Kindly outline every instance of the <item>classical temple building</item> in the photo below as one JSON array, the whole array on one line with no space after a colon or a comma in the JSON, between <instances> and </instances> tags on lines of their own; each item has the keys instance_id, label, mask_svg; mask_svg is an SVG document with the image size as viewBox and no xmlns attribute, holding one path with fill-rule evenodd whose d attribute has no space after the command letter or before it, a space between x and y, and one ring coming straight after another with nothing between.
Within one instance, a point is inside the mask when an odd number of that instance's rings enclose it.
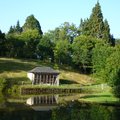
<instances>
[{"instance_id":1,"label":"classical temple building","mask_svg":"<svg viewBox=\"0 0 120 120\"><path fill-rule=\"evenodd\" d=\"M54 85L59 85L59 72L58 72L53 69L49 67L37 67L31 70L27 73L28 78L32 81L32 84L39 84Z\"/></svg>"}]
</instances>

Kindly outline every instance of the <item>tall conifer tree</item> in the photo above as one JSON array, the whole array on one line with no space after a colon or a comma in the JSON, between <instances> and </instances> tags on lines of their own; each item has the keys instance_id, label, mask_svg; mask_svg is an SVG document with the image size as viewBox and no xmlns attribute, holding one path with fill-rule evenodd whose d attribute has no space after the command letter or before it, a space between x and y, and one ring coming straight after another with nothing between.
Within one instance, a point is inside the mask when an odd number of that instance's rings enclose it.
<instances>
[{"instance_id":1,"label":"tall conifer tree","mask_svg":"<svg viewBox=\"0 0 120 120\"><path fill-rule=\"evenodd\" d=\"M23 31L31 30L35 30L35 29L39 31L40 35L44 34L43 33L41 29L41 27L39 21L33 16L35 15L31 15L29 16L28 16L24 25L23 26Z\"/></svg>"},{"instance_id":2,"label":"tall conifer tree","mask_svg":"<svg viewBox=\"0 0 120 120\"><path fill-rule=\"evenodd\" d=\"M82 21L81 20L80 28L81 34L88 36L92 36L92 37L104 39L107 43L109 43L113 45L114 43L113 38L111 38L110 32L110 28L107 20L103 20L103 15L101 9L101 7L98 1L96 5L95 6L94 8L93 6L92 13L93 14L91 14L89 19Z\"/></svg>"},{"instance_id":3,"label":"tall conifer tree","mask_svg":"<svg viewBox=\"0 0 120 120\"><path fill-rule=\"evenodd\" d=\"M21 29L20 24L18 20L15 28L15 32L20 33L22 32L22 27Z\"/></svg>"}]
</instances>

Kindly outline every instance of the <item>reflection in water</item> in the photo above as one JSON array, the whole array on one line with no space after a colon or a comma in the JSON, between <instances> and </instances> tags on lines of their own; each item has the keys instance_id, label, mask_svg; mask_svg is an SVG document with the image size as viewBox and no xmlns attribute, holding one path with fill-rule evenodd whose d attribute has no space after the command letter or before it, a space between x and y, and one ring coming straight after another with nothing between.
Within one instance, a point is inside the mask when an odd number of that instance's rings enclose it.
<instances>
[{"instance_id":1,"label":"reflection in water","mask_svg":"<svg viewBox=\"0 0 120 120\"><path fill-rule=\"evenodd\" d=\"M54 120L120 120L120 108L118 107L105 106L97 104L83 103L77 102L79 101L73 101L75 102L70 102L63 105L58 108L57 108L52 111L52 115L51 119Z\"/></svg>"},{"instance_id":2,"label":"reflection in water","mask_svg":"<svg viewBox=\"0 0 120 120\"><path fill-rule=\"evenodd\" d=\"M5 105L6 102L6 99L4 95L1 93L0 94L0 108L2 108L6 107L6 103Z\"/></svg>"},{"instance_id":3,"label":"reflection in water","mask_svg":"<svg viewBox=\"0 0 120 120\"><path fill-rule=\"evenodd\" d=\"M31 98L27 99L26 104L30 105L32 109L34 109L36 111L47 111L52 110L52 109L57 107L58 99L58 95L51 95L47 96L46 95L42 96L38 96L30 97Z\"/></svg>"},{"instance_id":4,"label":"reflection in water","mask_svg":"<svg viewBox=\"0 0 120 120\"><path fill-rule=\"evenodd\" d=\"M120 108L118 107L107 106L103 105L95 104L81 103L76 100L75 101L71 101L65 102L66 101L61 102L60 99L66 98L68 101L67 96L53 95L49 96L43 95L41 96L37 96L31 97L27 99L26 104L22 103L12 102L8 102L5 104L6 103L2 101L2 103L0 103L0 120L120 120ZM74 98L69 96L68 98L73 99L71 98ZM4 103L5 106L2 106L3 104ZM59 102L60 100L60 104Z\"/></svg>"}]
</instances>

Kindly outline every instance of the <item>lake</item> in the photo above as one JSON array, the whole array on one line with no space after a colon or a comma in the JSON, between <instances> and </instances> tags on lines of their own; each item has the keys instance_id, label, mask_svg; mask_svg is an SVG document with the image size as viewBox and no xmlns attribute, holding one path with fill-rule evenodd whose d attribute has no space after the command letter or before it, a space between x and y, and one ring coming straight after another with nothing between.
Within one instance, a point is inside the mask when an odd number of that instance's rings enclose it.
<instances>
[{"instance_id":1,"label":"lake","mask_svg":"<svg viewBox=\"0 0 120 120\"><path fill-rule=\"evenodd\" d=\"M0 120L120 120L120 107L115 107L103 105L86 103L80 102L77 100L83 95L79 94L70 94L66 95L39 95L33 96L35 95L29 96L31 95L25 96L23 96L19 98L17 97L11 98L7 98L2 95L0 95Z\"/></svg>"}]
</instances>

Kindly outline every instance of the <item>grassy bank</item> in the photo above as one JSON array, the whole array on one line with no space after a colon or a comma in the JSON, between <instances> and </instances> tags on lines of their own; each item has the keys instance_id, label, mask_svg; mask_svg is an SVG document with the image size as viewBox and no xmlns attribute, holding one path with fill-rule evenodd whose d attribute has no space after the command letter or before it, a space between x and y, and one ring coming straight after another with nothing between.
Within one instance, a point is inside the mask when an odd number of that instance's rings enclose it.
<instances>
[{"instance_id":1,"label":"grassy bank","mask_svg":"<svg viewBox=\"0 0 120 120\"><path fill-rule=\"evenodd\" d=\"M88 85L93 83L94 82L91 78L90 76L84 75L79 73L79 71L76 71L74 70L70 67L64 65L63 67L61 64L61 66L54 64L53 64L49 62L45 62L38 60L28 60L18 59L4 58L0 58L0 79L7 79L5 80L9 81L9 85L20 84L25 83L30 84L30 80L27 77L27 72L37 66L49 66L60 71L60 84L65 85L66 85L66 84L71 86L72 85L76 86L79 85Z\"/></svg>"},{"instance_id":2,"label":"grassy bank","mask_svg":"<svg viewBox=\"0 0 120 120\"><path fill-rule=\"evenodd\" d=\"M79 101L88 102L94 103L92 102L97 103L101 103L112 104L119 103L119 99L115 97L114 96L110 91L106 92L96 93L92 94L88 94L80 98Z\"/></svg>"}]
</instances>

